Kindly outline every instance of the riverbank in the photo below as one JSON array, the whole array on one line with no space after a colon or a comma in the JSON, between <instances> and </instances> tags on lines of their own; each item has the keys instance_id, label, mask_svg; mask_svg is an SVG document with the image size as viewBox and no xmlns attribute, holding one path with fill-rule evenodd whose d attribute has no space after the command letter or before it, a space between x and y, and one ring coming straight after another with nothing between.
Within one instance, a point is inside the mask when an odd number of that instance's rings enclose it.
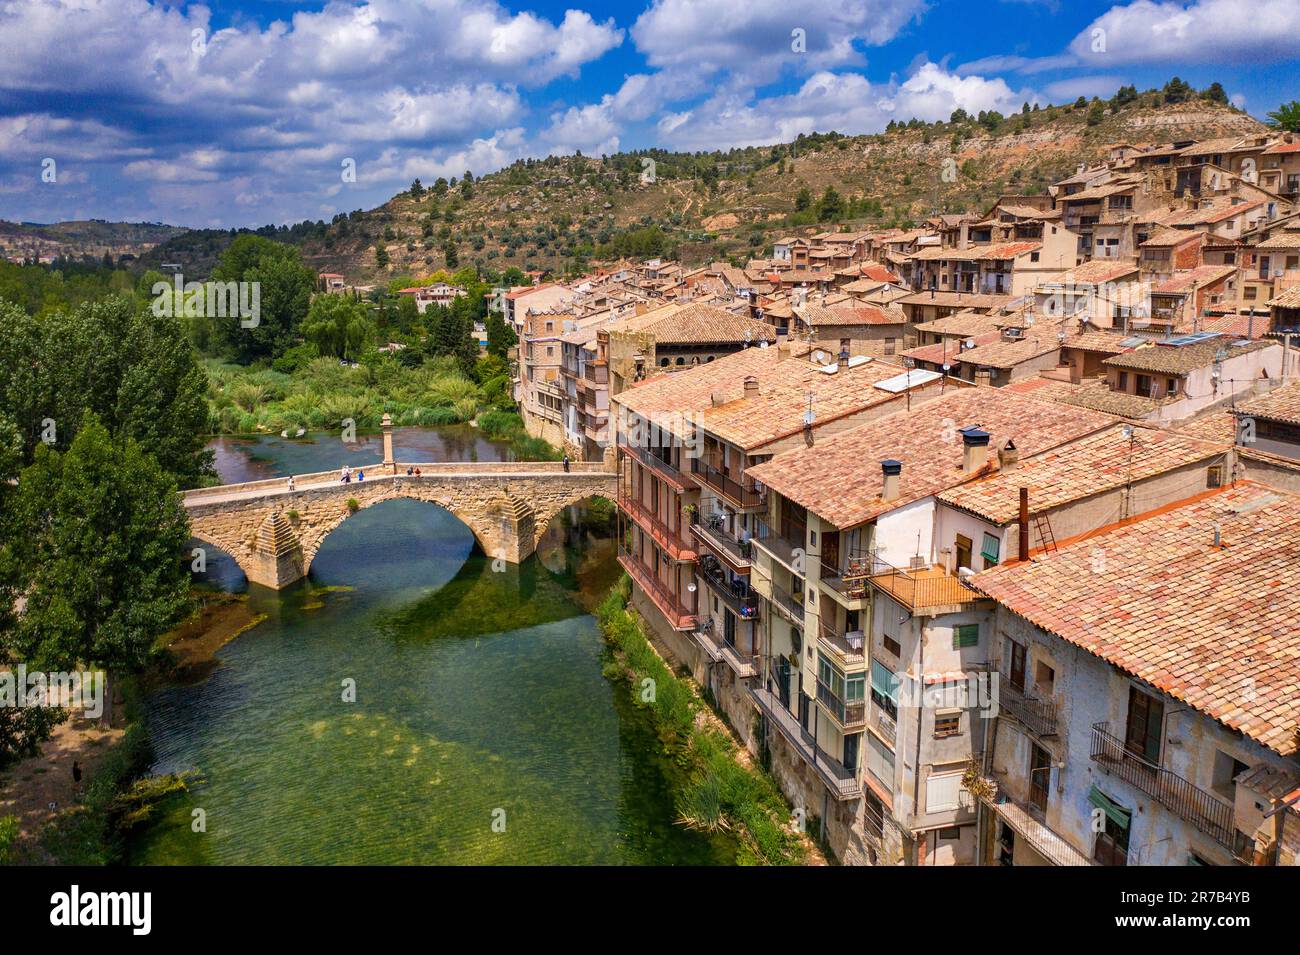
<instances>
[{"instance_id":1,"label":"riverbank","mask_svg":"<svg viewBox=\"0 0 1300 955\"><path fill-rule=\"evenodd\" d=\"M683 768L686 781L677 795L678 824L704 831L733 833L739 842L738 863L742 864L776 865L827 864L817 846L792 823L793 814L774 783L737 743L723 722L710 709L692 680L676 675L648 639L639 619L627 609L631 581L624 575L596 610L597 620L614 654L606 675L625 681L637 704L652 711L661 742Z\"/></svg>"}]
</instances>

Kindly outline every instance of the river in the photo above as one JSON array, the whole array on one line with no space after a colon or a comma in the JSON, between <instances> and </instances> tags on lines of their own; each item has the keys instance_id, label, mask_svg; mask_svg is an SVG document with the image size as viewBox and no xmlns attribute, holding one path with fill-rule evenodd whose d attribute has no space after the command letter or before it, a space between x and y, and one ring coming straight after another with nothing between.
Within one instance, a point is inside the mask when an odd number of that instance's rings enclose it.
<instances>
[{"instance_id":1,"label":"river","mask_svg":"<svg viewBox=\"0 0 1300 955\"><path fill-rule=\"evenodd\" d=\"M731 841L675 825L672 789L676 770L626 685L602 674L609 656L589 609L617 577L609 522L599 505L573 508L551 526L537 557L495 573L465 526L435 505L398 499L354 514L328 537L314 561L310 579L281 592L248 586L228 556L210 553L207 577L225 590L248 591L250 608L267 619L220 649L216 669L201 683L158 689L145 698L142 712L156 752L156 772L194 770L203 782L164 803L158 818L133 835L129 856L133 863L419 864L727 864L736 858ZM377 437L346 447L333 435L304 440L223 438L214 442L220 476L226 482L376 463L382 455ZM507 450L466 427L396 431L397 457L408 460L503 460ZM343 700L352 684L356 702Z\"/></svg>"}]
</instances>

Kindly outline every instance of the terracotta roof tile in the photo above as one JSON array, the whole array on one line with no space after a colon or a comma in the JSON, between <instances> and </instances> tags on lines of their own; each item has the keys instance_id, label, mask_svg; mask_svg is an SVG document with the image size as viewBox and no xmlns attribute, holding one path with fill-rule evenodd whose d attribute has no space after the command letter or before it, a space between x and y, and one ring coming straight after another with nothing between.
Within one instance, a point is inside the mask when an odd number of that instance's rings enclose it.
<instances>
[{"instance_id":1,"label":"terracotta roof tile","mask_svg":"<svg viewBox=\"0 0 1300 955\"><path fill-rule=\"evenodd\" d=\"M1067 544L1046 558L999 566L974 576L973 584L1021 616L1286 756L1296 751L1296 725L1300 717L1300 685L1295 678L1300 655L1300 499L1251 482L1241 482L1212 495ZM1214 546L1216 529L1223 546Z\"/></svg>"}]
</instances>

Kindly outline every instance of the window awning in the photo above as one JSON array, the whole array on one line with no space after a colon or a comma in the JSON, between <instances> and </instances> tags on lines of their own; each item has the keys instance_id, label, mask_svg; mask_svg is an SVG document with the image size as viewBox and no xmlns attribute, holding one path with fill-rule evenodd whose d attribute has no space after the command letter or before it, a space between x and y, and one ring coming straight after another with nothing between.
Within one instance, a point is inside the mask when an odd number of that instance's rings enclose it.
<instances>
[{"instance_id":1,"label":"window awning","mask_svg":"<svg viewBox=\"0 0 1300 955\"><path fill-rule=\"evenodd\" d=\"M1109 819L1117 825L1127 829L1130 825L1131 811L1121 806L1093 785L1090 791L1088 800L1091 805L1102 810Z\"/></svg>"}]
</instances>

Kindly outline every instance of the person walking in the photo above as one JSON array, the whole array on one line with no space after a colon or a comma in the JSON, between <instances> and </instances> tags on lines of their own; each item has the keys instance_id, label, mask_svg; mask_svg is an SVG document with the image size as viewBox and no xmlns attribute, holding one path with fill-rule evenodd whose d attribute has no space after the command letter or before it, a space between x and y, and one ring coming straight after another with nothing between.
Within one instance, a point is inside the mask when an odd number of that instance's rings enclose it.
<instances>
[{"instance_id":1,"label":"person walking","mask_svg":"<svg viewBox=\"0 0 1300 955\"><path fill-rule=\"evenodd\" d=\"M570 459L567 453L563 457L562 463L564 472L568 473L570 470Z\"/></svg>"},{"instance_id":2,"label":"person walking","mask_svg":"<svg viewBox=\"0 0 1300 955\"><path fill-rule=\"evenodd\" d=\"M295 492L295 484L294 477L290 475L287 482L287 488L289 492Z\"/></svg>"},{"instance_id":3,"label":"person walking","mask_svg":"<svg viewBox=\"0 0 1300 955\"><path fill-rule=\"evenodd\" d=\"M351 471L350 466L345 465L342 470L341 475L341 483L350 483L351 479Z\"/></svg>"},{"instance_id":4,"label":"person walking","mask_svg":"<svg viewBox=\"0 0 1300 955\"><path fill-rule=\"evenodd\" d=\"M358 482L364 481L364 471L359 469L358 474Z\"/></svg>"}]
</instances>

